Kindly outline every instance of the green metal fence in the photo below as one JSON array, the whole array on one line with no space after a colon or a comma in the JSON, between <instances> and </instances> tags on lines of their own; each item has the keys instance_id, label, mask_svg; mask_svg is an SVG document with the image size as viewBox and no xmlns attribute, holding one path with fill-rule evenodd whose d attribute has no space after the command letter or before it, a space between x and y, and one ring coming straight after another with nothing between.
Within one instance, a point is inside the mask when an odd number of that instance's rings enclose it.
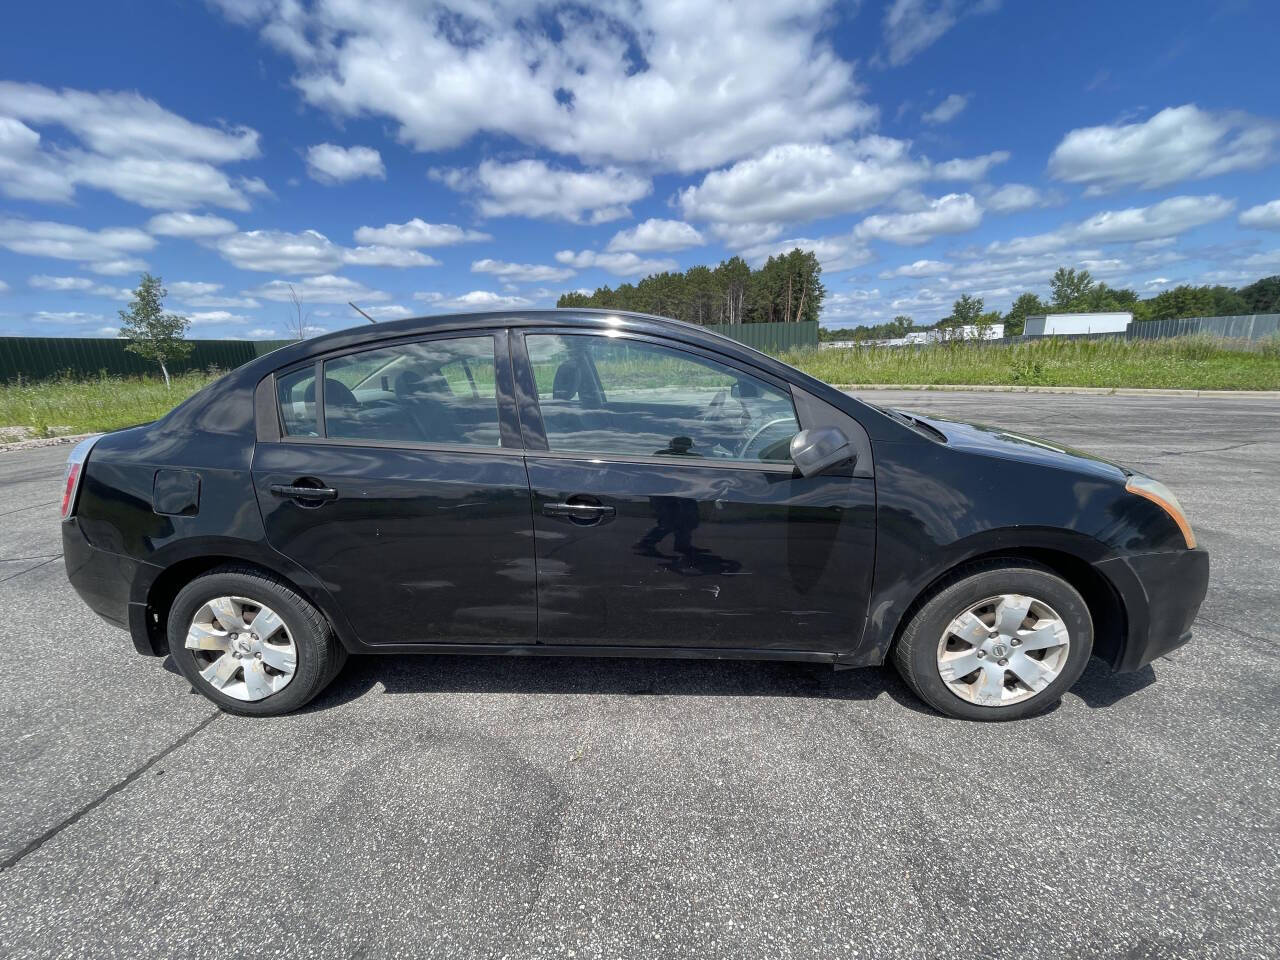
<instances>
[{"instance_id":1,"label":"green metal fence","mask_svg":"<svg viewBox=\"0 0 1280 960\"><path fill-rule=\"evenodd\" d=\"M19 379L35 381L66 375L79 378L99 375L132 376L158 374L157 365L125 350L128 341L106 338L0 337L0 383ZM818 322L707 325L708 329L762 351L774 354L790 350L816 348L818 343ZM189 340L193 347L189 358L170 366L171 374L214 367L224 370L232 369L293 341Z\"/></svg>"},{"instance_id":2,"label":"green metal fence","mask_svg":"<svg viewBox=\"0 0 1280 960\"><path fill-rule=\"evenodd\" d=\"M102 372L116 376L158 375L158 365L126 351L127 340L105 338L0 337L0 382L47 379L67 374L73 377L95 376ZM291 342L287 340L264 341L190 340L193 348L188 359L169 366L171 374L211 367L229 370Z\"/></svg>"},{"instance_id":3,"label":"green metal fence","mask_svg":"<svg viewBox=\"0 0 1280 960\"><path fill-rule=\"evenodd\" d=\"M791 350L816 349L818 345L818 321L789 323L713 324L706 325L706 329L734 339L758 350L773 354Z\"/></svg>"}]
</instances>

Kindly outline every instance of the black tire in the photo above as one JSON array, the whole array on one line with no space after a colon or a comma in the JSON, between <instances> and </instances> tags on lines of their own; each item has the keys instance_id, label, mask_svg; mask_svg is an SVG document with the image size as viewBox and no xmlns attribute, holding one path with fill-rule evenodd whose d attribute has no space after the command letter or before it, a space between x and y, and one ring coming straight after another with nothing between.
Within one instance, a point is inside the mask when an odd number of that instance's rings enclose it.
<instances>
[{"instance_id":1,"label":"black tire","mask_svg":"<svg viewBox=\"0 0 1280 960\"><path fill-rule=\"evenodd\" d=\"M226 712L249 716L273 716L288 713L308 703L334 679L346 661L347 653L322 614L293 588L270 574L253 567L229 565L215 569L190 582L177 595L172 603L167 625L170 656L192 687ZM292 679L282 689L259 700L240 700L222 693L200 675L201 667L195 652L185 647L186 636L193 619L204 604L219 596L244 597L270 607L280 616L293 639L297 652L297 665Z\"/></svg>"},{"instance_id":2,"label":"black tire","mask_svg":"<svg viewBox=\"0 0 1280 960\"><path fill-rule=\"evenodd\" d=\"M891 652L892 662L905 681L922 700L946 715L966 720L1005 721L1035 715L1051 708L1080 677L1092 653L1093 626L1089 608L1077 589L1047 568L1030 561L989 561L963 568L942 583L911 617ZM1070 643L1065 664L1054 681L1029 698L1002 706L988 706L971 702L953 691L942 678L938 666L939 645L950 622L972 606L1002 593L1033 597L1049 605L1067 627Z\"/></svg>"}]
</instances>

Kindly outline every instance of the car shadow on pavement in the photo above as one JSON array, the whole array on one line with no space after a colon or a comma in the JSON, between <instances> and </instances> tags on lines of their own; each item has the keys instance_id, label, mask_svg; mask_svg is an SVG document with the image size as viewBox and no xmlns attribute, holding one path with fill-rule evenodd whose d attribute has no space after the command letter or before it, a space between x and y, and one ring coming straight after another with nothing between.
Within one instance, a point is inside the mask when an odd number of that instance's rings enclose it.
<instances>
[{"instance_id":1,"label":"car shadow on pavement","mask_svg":"<svg viewBox=\"0 0 1280 960\"><path fill-rule=\"evenodd\" d=\"M836 671L830 665L789 662L722 660L442 655L353 655L335 681L300 712L332 709L361 698L380 685L386 694L472 693L479 694L768 697L862 701L873 701L884 695L914 712L942 718L941 714L919 700L889 666ZM1157 677L1150 665L1135 673L1115 674L1095 657L1070 693L1091 708L1106 708L1154 683ZM163 668L181 677L167 656Z\"/></svg>"},{"instance_id":2,"label":"car shadow on pavement","mask_svg":"<svg viewBox=\"0 0 1280 960\"><path fill-rule=\"evenodd\" d=\"M659 696L720 696L860 700L873 700L885 695L921 712L933 712L916 700L892 670L876 668L836 671L829 665L762 661L562 657L517 657L446 655L379 655L352 657L341 675L307 709L325 710L356 699L380 685L387 694L460 693L485 694Z\"/></svg>"}]
</instances>

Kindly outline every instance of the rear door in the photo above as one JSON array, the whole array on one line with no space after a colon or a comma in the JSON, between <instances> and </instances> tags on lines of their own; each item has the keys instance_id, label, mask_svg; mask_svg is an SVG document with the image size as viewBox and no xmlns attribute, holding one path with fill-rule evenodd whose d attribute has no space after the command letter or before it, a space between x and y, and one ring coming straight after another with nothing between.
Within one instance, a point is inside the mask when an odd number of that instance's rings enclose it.
<instances>
[{"instance_id":1,"label":"rear door","mask_svg":"<svg viewBox=\"0 0 1280 960\"><path fill-rule=\"evenodd\" d=\"M375 645L449 643L536 643L536 606L530 501L513 400L505 330L424 339L338 355L275 375L281 418L281 438L256 444L253 479L271 545L316 576L330 591L364 643Z\"/></svg>"},{"instance_id":2,"label":"rear door","mask_svg":"<svg viewBox=\"0 0 1280 960\"><path fill-rule=\"evenodd\" d=\"M567 331L512 334L517 396L527 446L539 589L539 636L542 643L816 650L844 650L855 644L864 623L874 552L874 486L868 470L805 478L798 475L789 459L789 442L800 427L790 387L764 373L666 340Z\"/></svg>"}]
</instances>

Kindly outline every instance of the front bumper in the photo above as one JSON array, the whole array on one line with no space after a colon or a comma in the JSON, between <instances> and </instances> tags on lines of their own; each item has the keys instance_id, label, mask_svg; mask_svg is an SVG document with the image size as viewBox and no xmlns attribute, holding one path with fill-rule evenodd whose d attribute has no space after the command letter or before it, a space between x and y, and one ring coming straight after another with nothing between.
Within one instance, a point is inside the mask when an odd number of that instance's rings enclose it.
<instances>
[{"instance_id":1,"label":"front bumper","mask_svg":"<svg viewBox=\"0 0 1280 960\"><path fill-rule=\"evenodd\" d=\"M1117 671L1135 671L1191 640L1190 628L1206 595L1209 576L1209 555L1204 549L1189 550L1119 557L1096 564L1096 569L1108 579L1120 595L1127 618L1126 638L1111 658L1111 666Z\"/></svg>"}]
</instances>

